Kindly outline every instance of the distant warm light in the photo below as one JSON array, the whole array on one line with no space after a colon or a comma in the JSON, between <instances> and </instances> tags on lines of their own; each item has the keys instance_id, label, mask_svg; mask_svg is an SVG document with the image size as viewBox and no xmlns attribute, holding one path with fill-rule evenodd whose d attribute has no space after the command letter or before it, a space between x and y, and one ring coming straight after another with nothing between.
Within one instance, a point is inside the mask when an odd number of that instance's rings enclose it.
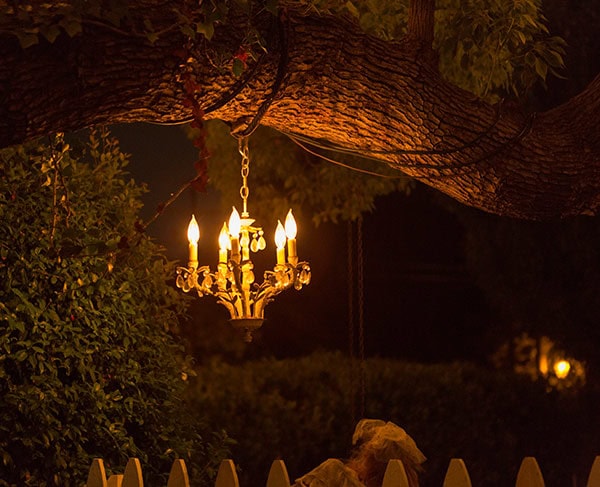
<instances>
[{"instance_id":1,"label":"distant warm light","mask_svg":"<svg viewBox=\"0 0 600 487\"><path fill-rule=\"evenodd\" d=\"M295 239L297 234L297 225L292 213L292 210L290 209L286 217L285 224L285 233L288 239Z\"/></svg>"},{"instance_id":2,"label":"distant warm light","mask_svg":"<svg viewBox=\"0 0 600 487\"><path fill-rule=\"evenodd\" d=\"M234 206L229 220L229 234L233 237L238 238L241 230L241 221L240 216L236 208Z\"/></svg>"},{"instance_id":3,"label":"distant warm light","mask_svg":"<svg viewBox=\"0 0 600 487\"><path fill-rule=\"evenodd\" d=\"M553 367L556 377L560 379L563 379L567 377L569 373L571 368L571 364L566 360L563 359L556 362Z\"/></svg>"},{"instance_id":4,"label":"distant warm light","mask_svg":"<svg viewBox=\"0 0 600 487\"><path fill-rule=\"evenodd\" d=\"M187 233L188 240L190 244L195 243L197 244L199 240L200 236L199 227L194 215L193 215L188 226Z\"/></svg>"}]
</instances>

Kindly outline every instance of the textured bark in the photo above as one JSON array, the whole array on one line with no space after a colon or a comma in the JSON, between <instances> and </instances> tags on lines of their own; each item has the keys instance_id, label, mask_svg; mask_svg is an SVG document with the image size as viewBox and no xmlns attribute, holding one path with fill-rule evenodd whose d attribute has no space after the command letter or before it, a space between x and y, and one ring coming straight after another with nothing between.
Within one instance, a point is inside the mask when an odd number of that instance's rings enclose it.
<instances>
[{"instance_id":1,"label":"textured bark","mask_svg":"<svg viewBox=\"0 0 600 487\"><path fill-rule=\"evenodd\" d=\"M260 122L286 133L326 140L377 158L464 203L493 213L524 218L542 219L596 213L600 204L600 128L597 123L600 101L600 76L583 93L551 111L530 115L509 106L492 106L444 81L423 52L423 40L412 35L400 42L386 42L366 35L350 21L324 16L291 14L284 24L286 43L274 43L254 73L251 65L245 72L253 75L242 91L222 107L206 115L228 121L234 130L241 131L253 120L261 106L269 107ZM166 123L190 118L190 109L183 105L185 94L178 77L182 70L177 53L186 41L176 30L151 45L141 36L123 34L101 26L86 24L83 34L71 39L62 35L52 45L44 42L22 51L14 37L0 34L0 146L6 146L55 131L70 131L96 124L141 121ZM202 42L193 47L195 76L199 85L198 99L205 108L227 96L239 81L229 72L213 68L214 48L225 47L234 52L239 44L242 19L232 17L228 23L218 29L210 45ZM156 14L155 26L168 28L169 19L161 19L160 9L153 13L151 0L147 0L146 15ZM279 87L276 82L281 60L285 61L285 74Z\"/></svg>"}]
</instances>

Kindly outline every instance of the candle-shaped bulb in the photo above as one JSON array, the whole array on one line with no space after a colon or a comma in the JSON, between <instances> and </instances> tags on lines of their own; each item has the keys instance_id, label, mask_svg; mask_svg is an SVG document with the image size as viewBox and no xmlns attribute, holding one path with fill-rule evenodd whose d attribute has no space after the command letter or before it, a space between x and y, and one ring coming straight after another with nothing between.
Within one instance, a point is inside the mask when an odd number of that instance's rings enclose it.
<instances>
[{"instance_id":1,"label":"candle-shaped bulb","mask_svg":"<svg viewBox=\"0 0 600 487\"><path fill-rule=\"evenodd\" d=\"M278 219L278 224L276 228L275 234L276 252L277 260L277 264L285 264L285 251L286 235L284 227Z\"/></svg>"},{"instance_id":2,"label":"candle-shaped bulb","mask_svg":"<svg viewBox=\"0 0 600 487\"><path fill-rule=\"evenodd\" d=\"M238 212L234 206L229 220L229 231L231 246L231 257L233 261L239 264L240 262L240 258L239 237L241 229L241 221L240 216Z\"/></svg>"},{"instance_id":3,"label":"candle-shaped bulb","mask_svg":"<svg viewBox=\"0 0 600 487\"><path fill-rule=\"evenodd\" d=\"M286 241L286 233L284 227L281 222L281 221L278 220L278 224L276 228L275 237L275 241L277 249L284 248Z\"/></svg>"},{"instance_id":4,"label":"candle-shaped bulb","mask_svg":"<svg viewBox=\"0 0 600 487\"><path fill-rule=\"evenodd\" d=\"M227 253L231 246L230 244L229 233L226 222L225 221L220 232L218 240L219 244L219 263L227 263Z\"/></svg>"},{"instance_id":5,"label":"candle-shaped bulb","mask_svg":"<svg viewBox=\"0 0 600 487\"><path fill-rule=\"evenodd\" d=\"M287 237L288 251L288 262L293 265L297 265L298 261L296 239L297 229L296 222L290 209L286 217L285 224L285 232Z\"/></svg>"},{"instance_id":6,"label":"candle-shaped bulb","mask_svg":"<svg viewBox=\"0 0 600 487\"><path fill-rule=\"evenodd\" d=\"M192 215L192 217L188 226L187 233L188 240L190 244L195 243L193 244L197 244L200 236L199 227L194 215Z\"/></svg>"},{"instance_id":7,"label":"candle-shaped bulb","mask_svg":"<svg viewBox=\"0 0 600 487\"><path fill-rule=\"evenodd\" d=\"M229 221L229 234L233 237L238 238L241 230L241 221L239 213L235 207L233 207L231 215Z\"/></svg>"},{"instance_id":8,"label":"candle-shaped bulb","mask_svg":"<svg viewBox=\"0 0 600 487\"><path fill-rule=\"evenodd\" d=\"M231 245L230 247L229 231L226 223L224 222L219 235L218 241L220 250L226 250L230 249Z\"/></svg>"},{"instance_id":9,"label":"candle-shaped bulb","mask_svg":"<svg viewBox=\"0 0 600 487\"><path fill-rule=\"evenodd\" d=\"M197 268L198 262L198 243L200 235L199 231L199 227L196 220L193 214L188 226L187 235L189 243L189 266L193 268Z\"/></svg>"},{"instance_id":10,"label":"candle-shaped bulb","mask_svg":"<svg viewBox=\"0 0 600 487\"><path fill-rule=\"evenodd\" d=\"M295 239L296 237L297 231L297 227L296 222L292 213L292 210L290 209L286 217L285 224L285 233L287 238L290 239Z\"/></svg>"}]
</instances>

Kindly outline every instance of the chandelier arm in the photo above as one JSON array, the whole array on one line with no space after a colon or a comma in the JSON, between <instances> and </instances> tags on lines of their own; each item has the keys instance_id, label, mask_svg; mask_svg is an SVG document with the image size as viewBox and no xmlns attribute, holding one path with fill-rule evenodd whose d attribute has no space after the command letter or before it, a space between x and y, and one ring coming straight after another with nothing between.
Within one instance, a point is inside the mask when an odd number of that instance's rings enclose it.
<instances>
[{"instance_id":1,"label":"chandelier arm","mask_svg":"<svg viewBox=\"0 0 600 487\"><path fill-rule=\"evenodd\" d=\"M229 313L232 318L236 315L236 308L233 303L229 300L220 295L218 295L217 298L217 303L221 304L222 305L227 309Z\"/></svg>"}]
</instances>

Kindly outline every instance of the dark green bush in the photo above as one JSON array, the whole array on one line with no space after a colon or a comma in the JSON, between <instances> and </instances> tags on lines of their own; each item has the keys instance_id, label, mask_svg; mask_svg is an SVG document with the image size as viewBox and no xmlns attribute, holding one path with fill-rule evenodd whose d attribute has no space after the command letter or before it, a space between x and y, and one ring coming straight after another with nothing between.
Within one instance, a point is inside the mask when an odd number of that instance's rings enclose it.
<instances>
[{"instance_id":1,"label":"dark green bush","mask_svg":"<svg viewBox=\"0 0 600 487\"><path fill-rule=\"evenodd\" d=\"M584 399L546 391L545 386L514 375L503 375L466 364L430 365L411 364L387 359L369 359L365 362L367 391L365 416L394 421L406 429L428 458L422 485L440 487L450 459L454 457L464 458L474 484L488 487L513 485L522 457L532 455L538 458L548 486L570 485L572 473L577 473L582 480L588 474L593 458L600 447L589 448L595 437L593 431L594 406L586 409ZM284 459L292 477L298 477L328 457L348 457L353 426L350 411L350 386L358 378L351 374L350 360L338 354L315 354L301 359L265 360L233 366L216 361L199 369L199 380L195 388L190 390L198 407L203 409L216 427L225 429L238 443L233 450L233 455L242 470L240 477L243 485L256 486L264 484L271 461L279 456Z\"/></svg>"},{"instance_id":2,"label":"dark green bush","mask_svg":"<svg viewBox=\"0 0 600 487\"><path fill-rule=\"evenodd\" d=\"M17 147L0 151L0 485L82 485L93 457L103 457L109 466L123 468L128 456L140 457L149 478L168 473L173 458L182 456L197 479L204 482L224 453L222 438L209 432L199 416L192 418L181 400L189 367L180 343L170 331L186 304L180 295L166 283L174 268L156 244L134 230L143 189L130 180L124 170L127 160L115 141L102 134L92 133L80 156L59 140L53 148L45 146Z\"/></svg>"}]
</instances>

